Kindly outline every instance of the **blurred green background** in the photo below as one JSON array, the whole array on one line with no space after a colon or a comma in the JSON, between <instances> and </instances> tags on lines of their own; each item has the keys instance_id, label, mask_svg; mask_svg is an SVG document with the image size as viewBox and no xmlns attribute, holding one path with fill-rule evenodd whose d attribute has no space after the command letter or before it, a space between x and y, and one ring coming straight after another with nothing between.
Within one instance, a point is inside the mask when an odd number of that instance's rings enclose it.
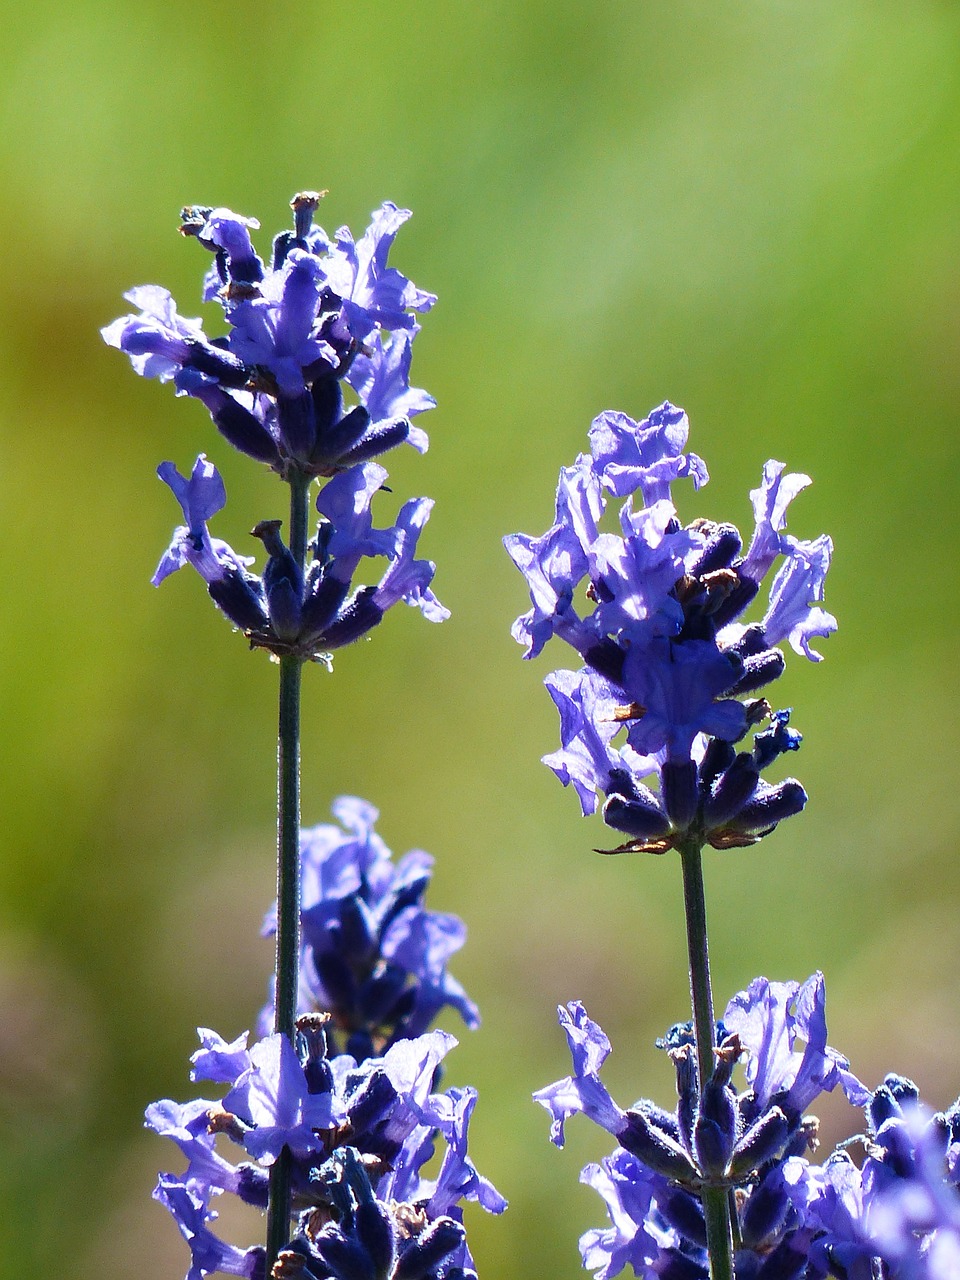
<instances>
[{"instance_id":1,"label":"blurred green background","mask_svg":"<svg viewBox=\"0 0 960 1280\"><path fill-rule=\"evenodd\" d=\"M4 848L0 881L0 1274L179 1280L188 1251L150 1194L157 1168L181 1168L177 1153L140 1128L147 1101L192 1095L186 1065L198 1023L232 1036L252 1023L272 961L256 931L273 891L275 668L230 633L192 574L153 590L147 582L178 514L153 469L165 457L186 468L203 448L224 472L231 501L216 531L246 552L254 520L283 514L281 485L220 441L201 407L139 378L97 337L133 284L160 281L195 315L205 254L175 233L182 203L220 203L261 219L264 250L298 188L329 187L320 220L360 230L385 197L416 211L396 244L395 263L441 298L416 346L415 381L437 395L426 458L404 449L387 459L395 494L437 497L424 542L452 620L434 628L406 609L305 684L304 820L324 821L332 796L355 791L381 806L380 830L396 853L421 845L438 858L431 905L466 917L471 939L453 968L484 1010L483 1029L462 1036L448 1079L481 1088L473 1141L478 1163L513 1202L504 1219L469 1218L475 1253L486 1280L580 1275L576 1237L604 1214L576 1174L611 1143L584 1122L557 1153L529 1092L568 1070L555 1004L579 996L615 1042L606 1081L624 1105L644 1092L669 1102L673 1075L651 1041L687 1009L678 866L670 859L599 859L589 851L610 838L538 762L557 742L555 715L539 677L569 659L558 649L527 665L508 632L527 595L499 544L503 533L548 527L558 467L573 460L597 411L619 407L637 417L667 397L686 407L713 481L699 497L678 485L681 511L752 523L747 495L768 456L816 478L790 513L798 537L830 531L837 547L826 600L842 625L817 669L795 659L776 694L806 738L794 767L812 795L807 812L756 849L707 857L717 1004L761 972L775 979L827 972L831 1036L869 1084L893 1067L916 1077L936 1105L960 1091L956 519L960 370L960 6L941 0L672 0L253 4L250 0L13 2L3 4L0 389L0 517L7 562L2 654ZM856 1118L825 1108L827 1141L852 1130Z\"/></svg>"}]
</instances>

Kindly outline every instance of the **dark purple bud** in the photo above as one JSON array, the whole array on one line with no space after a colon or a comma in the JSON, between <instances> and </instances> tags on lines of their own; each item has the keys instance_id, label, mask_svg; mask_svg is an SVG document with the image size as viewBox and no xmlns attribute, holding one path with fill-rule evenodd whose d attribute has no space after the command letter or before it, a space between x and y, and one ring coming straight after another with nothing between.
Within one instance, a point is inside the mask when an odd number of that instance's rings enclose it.
<instances>
[{"instance_id":1,"label":"dark purple bud","mask_svg":"<svg viewBox=\"0 0 960 1280\"><path fill-rule=\"evenodd\" d=\"M329 432L343 417L342 385L338 378L325 368L321 375L314 379L310 390L313 400L318 446L322 449Z\"/></svg>"},{"instance_id":2,"label":"dark purple bud","mask_svg":"<svg viewBox=\"0 0 960 1280\"><path fill-rule=\"evenodd\" d=\"M366 587L359 590L347 607L325 632L321 641L325 648L337 649L355 641L382 621L383 611L374 601L375 587Z\"/></svg>"},{"instance_id":3,"label":"dark purple bud","mask_svg":"<svg viewBox=\"0 0 960 1280\"><path fill-rule=\"evenodd\" d=\"M693 1258L672 1247L658 1252L657 1263L657 1280L709 1280L709 1272L706 1263L701 1264Z\"/></svg>"},{"instance_id":4,"label":"dark purple bud","mask_svg":"<svg viewBox=\"0 0 960 1280\"><path fill-rule=\"evenodd\" d=\"M396 1231L387 1207L372 1197L360 1203L355 1214L355 1228L357 1236L364 1248L373 1267L373 1275L378 1277L391 1275L396 1253Z\"/></svg>"},{"instance_id":5,"label":"dark purple bud","mask_svg":"<svg viewBox=\"0 0 960 1280\"><path fill-rule=\"evenodd\" d=\"M903 1111L907 1110L919 1104L920 1094L917 1085L910 1079L895 1073L888 1073L884 1079L883 1084L890 1092Z\"/></svg>"},{"instance_id":6,"label":"dark purple bud","mask_svg":"<svg viewBox=\"0 0 960 1280\"><path fill-rule=\"evenodd\" d=\"M806 1232L794 1232L783 1239L770 1254L766 1256L756 1276L756 1280L800 1280L810 1274L808 1269L809 1253L809 1238ZM838 1276L846 1274L842 1268L836 1272ZM848 1273L848 1280L853 1280L853 1273Z\"/></svg>"},{"instance_id":7,"label":"dark purple bud","mask_svg":"<svg viewBox=\"0 0 960 1280\"><path fill-rule=\"evenodd\" d=\"M376 1280L376 1274L372 1268L370 1259L366 1251L357 1240L348 1238L336 1227L326 1227L314 1238L314 1246L318 1255L338 1280Z\"/></svg>"},{"instance_id":8,"label":"dark purple bud","mask_svg":"<svg viewBox=\"0 0 960 1280\"><path fill-rule=\"evenodd\" d=\"M729 1177L736 1181L759 1167L768 1160L778 1157L791 1134L791 1127L785 1113L778 1107L772 1107L765 1112L742 1136L736 1144L729 1166Z\"/></svg>"},{"instance_id":9,"label":"dark purple bud","mask_svg":"<svg viewBox=\"0 0 960 1280\"><path fill-rule=\"evenodd\" d=\"M225 568L224 576L208 584L208 592L216 605L237 627L246 632L260 632L269 629L269 620L259 588L259 580L251 578L238 567Z\"/></svg>"},{"instance_id":10,"label":"dark purple bud","mask_svg":"<svg viewBox=\"0 0 960 1280\"><path fill-rule=\"evenodd\" d=\"M271 622L278 637L288 641L296 639L300 631L303 590L303 575L292 554L281 540L279 532L282 523L276 519L259 522L252 531L252 535L262 540L269 556L263 575L263 587Z\"/></svg>"},{"instance_id":11,"label":"dark purple bud","mask_svg":"<svg viewBox=\"0 0 960 1280\"><path fill-rule=\"evenodd\" d=\"M368 1078L350 1105L349 1112L349 1120L355 1131L359 1133L372 1128L396 1102L398 1095L389 1078L383 1070L377 1069Z\"/></svg>"},{"instance_id":12,"label":"dark purple bud","mask_svg":"<svg viewBox=\"0 0 960 1280\"><path fill-rule=\"evenodd\" d=\"M723 771L728 768L735 758L736 752L732 744L722 739L711 738L708 742L704 755L699 767L699 784L702 800L707 798L710 788Z\"/></svg>"},{"instance_id":13,"label":"dark purple bud","mask_svg":"<svg viewBox=\"0 0 960 1280\"><path fill-rule=\"evenodd\" d=\"M727 647L729 652L735 652L745 659L760 653L769 648L763 627L756 623L747 626L737 640Z\"/></svg>"},{"instance_id":14,"label":"dark purple bud","mask_svg":"<svg viewBox=\"0 0 960 1280\"><path fill-rule=\"evenodd\" d=\"M677 1118L682 1144L692 1159L695 1146L694 1141L695 1127L699 1112L700 1094L696 1057L692 1046L686 1045L681 1048L671 1051L670 1055L676 1070L676 1081L678 1097Z\"/></svg>"},{"instance_id":15,"label":"dark purple bud","mask_svg":"<svg viewBox=\"0 0 960 1280\"><path fill-rule=\"evenodd\" d=\"M305 248L304 244L299 240L295 233L286 229L275 236L272 245L271 268L274 272L281 268L292 248Z\"/></svg>"},{"instance_id":16,"label":"dark purple bud","mask_svg":"<svg viewBox=\"0 0 960 1280\"><path fill-rule=\"evenodd\" d=\"M655 796L644 787L642 791L646 793L630 800L619 794L610 795L602 807L603 820L607 825L636 839L644 840L666 834L670 828L670 823Z\"/></svg>"},{"instance_id":17,"label":"dark purple bud","mask_svg":"<svg viewBox=\"0 0 960 1280\"><path fill-rule=\"evenodd\" d=\"M696 1197L679 1187L670 1187L665 1193L657 1192L657 1206L667 1222L672 1227L688 1240L701 1247L706 1247L706 1231L702 1206Z\"/></svg>"},{"instance_id":18,"label":"dark purple bud","mask_svg":"<svg viewBox=\"0 0 960 1280\"><path fill-rule=\"evenodd\" d=\"M244 1202L262 1210L267 1210L269 1196L269 1173L258 1166L248 1163L244 1163L237 1167L237 1195Z\"/></svg>"},{"instance_id":19,"label":"dark purple bud","mask_svg":"<svg viewBox=\"0 0 960 1280\"><path fill-rule=\"evenodd\" d=\"M759 771L752 754L740 753L720 776L712 788L703 808L704 824L708 830L726 823L745 805L755 791L759 776Z\"/></svg>"},{"instance_id":20,"label":"dark purple bud","mask_svg":"<svg viewBox=\"0 0 960 1280\"><path fill-rule=\"evenodd\" d=\"M352 453L365 439L370 423L369 415L364 407L358 405L332 424L323 434L319 433L313 459L315 465L342 469L352 465Z\"/></svg>"},{"instance_id":21,"label":"dark purple bud","mask_svg":"<svg viewBox=\"0 0 960 1280\"><path fill-rule=\"evenodd\" d=\"M721 1175L725 1170L736 1140L738 1115L735 1095L728 1085L730 1070L724 1062L720 1061L705 1089L701 1093L700 1102L694 1126L693 1140L698 1164L702 1170L710 1174Z\"/></svg>"},{"instance_id":22,"label":"dark purple bud","mask_svg":"<svg viewBox=\"0 0 960 1280\"><path fill-rule=\"evenodd\" d=\"M464 1227L449 1217L440 1217L404 1247L391 1280L424 1280L436 1274L444 1260L461 1247L465 1239Z\"/></svg>"},{"instance_id":23,"label":"dark purple bud","mask_svg":"<svg viewBox=\"0 0 960 1280\"><path fill-rule=\"evenodd\" d=\"M883 1151L882 1161L899 1177L907 1180L914 1175L916 1161L914 1136L902 1120L891 1119L877 1135L877 1140Z\"/></svg>"},{"instance_id":24,"label":"dark purple bud","mask_svg":"<svg viewBox=\"0 0 960 1280\"><path fill-rule=\"evenodd\" d=\"M682 1143L680 1128L675 1114L665 1109L648 1099L641 1099L635 1105L634 1109L643 1112L649 1122L661 1131L679 1143Z\"/></svg>"},{"instance_id":25,"label":"dark purple bud","mask_svg":"<svg viewBox=\"0 0 960 1280\"><path fill-rule=\"evenodd\" d=\"M177 387L203 403L210 413L216 427L232 446L258 461L274 466L280 464L280 453L273 437L259 418L216 383L187 371L177 376Z\"/></svg>"},{"instance_id":26,"label":"dark purple bud","mask_svg":"<svg viewBox=\"0 0 960 1280\"><path fill-rule=\"evenodd\" d=\"M661 771L661 785L663 802L670 820L676 828L682 830L688 827L696 815L698 805L697 768L695 762L689 760L666 760Z\"/></svg>"},{"instance_id":27,"label":"dark purple bud","mask_svg":"<svg viewBox=\"0 0 960 1280\"><path fill-rule=\"evenodd\" d=\"M687 569L689 575L697 577L729 567L741 550L742 540L739 531L731 524L710 525L700 530L708 536L706 543L699 555Z\"/></svg>"},{"instance_id":28,"label":"dark purple bud","mask_svg":"<svg viewBox=\"0 0 960 1280\"><path fill-rule=\"evenodd\" d=\"M376 922L362 899L356 894L342 900L340 911L340 924L338 947L341 955L349 962L365 960L375 948L377 937L377 929Z\"/></svg>"},{"instance_id":29,"label":"dark purple bud","mask_svg":"<svg viewBox=\"0 0 960 1280\"><path fill-rule=\"evenodd\" d=\"M394 1020L388 1017L393 1011L406 984L407 972L402 966L381 962L372 976L360 985L357 1000L362 1019L366 1024L376 1026Z\"/></svg>"},{"instance_id":30,"label":"dark purple bud","mask_svg":"<svg viewBox=\"0 0 960 1280\"><path fill-rule=\"evenodd\" d=\"M199 339L185 338L186 357L183 362L184 370L190 370L213 379L223 387L238 389L245 387L250 378L250 371L247 365L232 353L210 343L205 343ZM180 377L177 381L178 390L186 390Z\"/></svg>"},{"instance_id":31,"label":"dark purple bud","mask_svg":"<svg viewBox=\"0 0 960 1280\"><path fill-rule=\"evenodd\" d=\"M892 1118L902 1118L902 1110L894 1095L893 1091L887 1082L891 1078L888 1076L883 1083L874 1092L866 1108L867 1116L871 1132L875 1134L884 1122Z\"/></svg>"},{"instance_id":32,"label":"dark purple bud","mask_svg":"<svg viewBox=\"0 0 960 1280\"><path fill-rule=\"evenodd\" d=\"M337 615L350 589L350 582L340 580L332 574L322 572L319 574L309 575L307 580L306 595L301 611L301 636L304 644L308 645L318 641Z\"/></svg>"},{"instance_id":33,"label":"dark purple bud","mask_svg":"<svg viewBox=\"0 0 960 1280\"><path fill-rule=\"evenodd\" d=\"M779 649L771 648L745 659L741 676L728 692L730 696L741 696L754 692L782 676L786 664L784 656Z\"/></svg>"},{"instance_id":34,"label":"dark purple bud","mask_svg":"<svg viewBox=\"0 0 960 1280\"><path fill-rule=\"evenodd\" d=\"M760 587L749 578L738 574L738 584L725 599L714 614L714 623L718 629L740 616L756 596ZM732 567L737 570L739 566L735 562Z\"/></svg>"},{"instance_id":35,"label":"dark purple bud","mask_svg":"<svg viewBox=\"0 0 960 1280\"><path fill-rule=\"evenodd\" d=\"M334 950L319 952L314 950L314 962L320 983L334 1010L351 1009L356 997L356 981L350 966L338 950Z\"/></svg>"},{"instance_id":36,"label":"dark purple bud","mask_svg":"<svg viewBox=\"0 0 960 1280\"><path fill-rule=\"evenodd\" d=\"M807 796L802 786L796 779L789 778L775 786L759 790L729 825L738 831L752 833L766 832L780 822L802 811L807 801Z\"/></svg>"},{"instance_id":37,"label":"dark purple bud","mask_svg":"<svg viewBox=\"0 0 960 1280\"><path fill-rule=\"evenodd\" d=\"M425 893L429 886L431 871L424 869L418 874L412 876L394 892L389 906L379 918L379 933L382 938L389 925L400 912L411 906L422 906Z\"/></svg>"},{"instance_id":38,"label":"dark purple bud","mask_svg":"<svg viewBox=\"0 0 960 1280\"><path fill-rule=\"evenodd\" d=\"M278 394L276 400L278 425L281 437L289 454L298 460L305 461L310 458L317 440L317 429L314 412L314 404L310 391L306 390L295 396Z\"/></svg>"},{"instance_id":39,"label":"dark purple bud","mask_svg":"<svg viewBox=\"0 0 960 1280\"><path fill-rule=\"evenodd\" d=\"M410 421L406 418L394 418L378 424L363 435L357 443L343 453L340 459L340 466L354 466L369 460L397 446L408 438L410 431ZM365 414L365 410L356 409L344 422L356 415Z\"/></svg>"},{"instance_id":40,"label":"dark purple bud","mask_svg":"<svg viewBox=\"0 0 960 1280\"><path fill-rule=\"evenodd\" d=\"M653 1125L642 1111L632 1109L625 1112L625 1121L615 1136L621 1145L650 1168L666 1177L682 1183L696 1181L697 1171L683 1148L673 1139Z\"/></svg>"},{"instance_id":41,"label":"dark purple bud","mask_svg":"<svg viewBox=\"0 0 960 1280\"><path fill-rule=\"evenodd\" d=\"M741 1231L744 1247L757 1250L779 1232L785 1223L792 1204L786 1193L781 1166L775 1166L750 1193L740 1215Z\"/></svg>"},{"instance_id":42,"label":"dark purple bud","mask_svg":"<svg viewBox=\"0 0 960 1280\"><path fill-rule=\"evenodd\" d=\"M715 1122L702 1116L695 1123L693 1140L694 1150L698 1166L706 1175L719 1176L724 1172L732 1145L726 1132Z\"/></svg>"},{"instance_id":43,"label":"dark purple bud","mask_svg":"<svg viewBox=\"0 0 960 1280\"><path fill-rule=\"evenodd\" d=\"M598 673L614 683L619 683L622 678L625 654L616 643L608 638L604 638L590 646L582 655L586 664L591 667Z\"/></svg>"}]
</instances>

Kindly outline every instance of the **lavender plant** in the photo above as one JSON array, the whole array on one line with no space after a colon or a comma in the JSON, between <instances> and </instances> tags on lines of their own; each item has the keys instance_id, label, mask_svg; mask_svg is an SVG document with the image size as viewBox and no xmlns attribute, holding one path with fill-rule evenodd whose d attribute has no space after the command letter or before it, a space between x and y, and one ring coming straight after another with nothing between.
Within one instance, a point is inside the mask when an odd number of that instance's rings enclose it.
<instances>
[{"instance_id":1,"label":"lavender plant","mask_svg":"<svg viewBox=\"0 0 960 1280\"><path fill-rule=\"evenodd\" d=\"M685 413L666 402L638 424L623 413L603 412L590 427L590 452L560 472L554 525L541 537L508 536L505 547L527 580L533 608L515 622L513 634L534 657L554 635L567 642L584 662L579 671L557 670L544 681L560 715L561 749L543 759L565 785L573 785L585 815L600 807L604 823L628 839L605 853L677 853L681 862L693 1017L657 1042L675 1067L678 1102L671 1112L645 1098L623 1110L599 1080L610 1042L578 1002L559 1010L573 1060L573 1074L534 1095L552 1116L551 1140L562 1147L566 1120L581 1112L617 1139L615 1153L580 1174L604 1199L612 1226L585 1234L580 1243L583 1264L605 1280L629 1266L646 1280L824 1280L945 1280L960 1274L960 1104L938 1115L922 1107L916 1085L893 1074L871 1093L827 1043L823 975L799 984L755 979L714 1021L701 852L751 847L804 808L807 793L795 778L769 782L762 775L782 756L801 746L787 710L775 710L760 693L785 670L781 643L817 662L811 642L837 628L821 603L833 546L826 535L806 542L785 532L787 507L810 480L770 460L752 497L755 525L747 551L735 526L700 519L681 526L671 495L672 482L687 477L698 490L709 478L701 458L685 451L689 427ZM806 1110L822 1092L838 1087L864 1114L863 1130L818 1167L806 1158L817 1146L817 1121ZM622 500L618 534L601 525L610 496ZM744 617L777 563L761 617ZM746 1088L737 1090L733 1072L742 1063Z\"/></svg>"},{"instance_id":2,"label":"lavender plant","mask_svg":"<svg viewBox=\"0 0 960 1280\"><path fill-rule=\"evenodd\" d=\"M201 296L222 306L227 333L209 338L199 320L182 318L169 292L154 285L135 288L125 296L139 309L103 329L104 340L128 354L136 373L164 381L205 405L218 431L237 450L274 471L289 487L289 541L279 519L261 519L252 530L267 554L262 573L207 528L227 500L217 468L201 453L187 478L169 461L158 468L184 516L152 577L156 585L187 563L197 570L215 604L254 649L266 649L279 666L277 902L264 931L277 937L275 978L255 1043L202 1030L190 1077L221 1085L221 1099L155 1103L147 1112L147 1126L175 1141L189 1162L182 1175L162 1174L154 1196L170 1210L191 1250L190 1280L215 1272L278 1280L462 1280L475 1274L461 1218L464 1199L500 1213L506 1202L477 1172L467 1153L468 1125L477 1099L474 1089L438 1089L442 1061L456 1040L429 1025L444 1006L453 1005L470 1027L478 1024L478 1010L445 967L465 936L460 920L424 909L431 859L415 850L396 865L374 829L376 811L364 801L344 796L333 807L342 825L300 830L300 700L304 663L332 664L332 653L375 628L390 608L402 600L436 623L449 615L431 590L435 565L415 555L432 503L426 497L405 502L392 526L374 527L372 507L388 473L373 459L404 442L425 451L428 437L411 419L435 403L409 380L416 319L436 301L386 262L395 235L410 213L386 202L359 241L344 226L331 238L313 220L321 195L305 192L293 198L294 228L275 237L268 267L255 252L249 231L259 224L221 208L185 208L181 230L213 255ZM215 1199L226 1192L267 1213L266 1243L240 1249L211 1231ZM239 1163L225 1157L217 1146L222 1135L242 1151ZM310 537L310 499L316 481L318 524ZM439 1144L436 1177L425 1171Z\"/></svg>"}]
</instances>

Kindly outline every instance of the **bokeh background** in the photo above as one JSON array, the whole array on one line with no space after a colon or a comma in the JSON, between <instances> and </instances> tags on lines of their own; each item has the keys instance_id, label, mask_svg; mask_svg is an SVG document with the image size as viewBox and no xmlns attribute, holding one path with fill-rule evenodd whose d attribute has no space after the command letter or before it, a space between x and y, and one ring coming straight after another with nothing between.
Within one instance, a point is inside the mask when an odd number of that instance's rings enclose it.
<instances>
[{"instance_id":1,"label":"bokeh background","mask_svg":"<svg viewBox=\"0 0 960 1280\"><path fill-rule=\"evenodd\" d=\"M217 531L245 551L253 521L282 513L281 485L219 440L200 406L139 378L97 337L132 284L160 281L195 315L205 254L175 233L182 203L220 203L261 219L264 250L298 188L329 187L321 221L360 229L384 197L416 210L396 244L395 263L441 298L418 340L414 379L438 397L425 458L405 448L387 460L397 498L428 492L438 501L424 541L452 620L434 628L406 609L305 684L304 820L323 821L335 794L362 793L382 808L380 830L396 853L420 845L438 858L431 905L466 917L471 939L453 968L484 1009L483 1029L462 1036L448 1079L481 1088L473 1145L480 1165L513 1202L504 1219L469 1215L475 1253L486 1280L578 1276L577 1235L604 1215L576 1174L611 1144L584 1122L557 1153L529 1092L568 1070L555 1004L579 996L613 1038L607 1082L620 1101L673 1095L672 1073L652 1040L688 1009L678 871L673 859L596 858L609 837L538 762L557 742L555 715L539 677L569 660L559 649L528 665L508 634L526 592L499 545L503 533L548 527L557 471L583 447L590 418L607 406L640 415L667 397L686 407L713 480L698 498L678 485L683 512L752 523L747 495L768 456L816 478L790 514L797 536L831 532L837 548L826 601L842 624L817 669L795 659L777 692L806 738L793 766L811 793L809 810L756 849L706 859L718 1004L760 972L776 979L827 972L831 1036L869 1084L894 1067L917 1078L935 1105L960 1092L956 516L960 374L960 7L945 0L507 0L314 3L5 0L0 98L0 509L4 554L0 902L0 1274L172 1280L186 1270L187 1249L150 1194L158 1167L180 1168L178 1155L140 1127L152 1098L193 1096L186 1072L198 1023L232 1036L253 1022L272 961L257 927L273 892L275 669L232 634L189 573L154 591L147 582L178 514L153 469L165 457L186 468L203 448L225 473L230 500ZM823 1112L828 1141L856 1126L840 1107Z\"/></svg>"}]
</instances>

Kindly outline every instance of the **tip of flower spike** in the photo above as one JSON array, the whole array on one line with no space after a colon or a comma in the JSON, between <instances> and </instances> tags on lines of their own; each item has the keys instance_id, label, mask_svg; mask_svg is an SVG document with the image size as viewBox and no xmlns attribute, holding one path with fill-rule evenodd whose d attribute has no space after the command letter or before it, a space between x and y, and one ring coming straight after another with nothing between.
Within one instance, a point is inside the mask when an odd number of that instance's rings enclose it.
<instances>
[{"instance_id":1,"label":"tip of flower spike","mask_svg":"<svg viewBox=\"0 0 960 1280\"><path fill-rule=\"evenodd\" d=\"M329 193L326 189L321 191L304 191L296 194L290 202L295 218L295 237L300 240L305 240L312 227L313 216L319 206L321 200Z\"/></svg>"},{"instance_id":2,"label":"tip of flower spike","mask_svg":"<svg viewBox=\"0 0 960 1280\"><path fill-rule=\"evenodd\" d=\"M290 205L296 214L302 209L309 206L314 210L318 207L321 200L329 194L327 188L320 191L305 191L298 193L291 199Z\"/></svg>"}]
</instances>

